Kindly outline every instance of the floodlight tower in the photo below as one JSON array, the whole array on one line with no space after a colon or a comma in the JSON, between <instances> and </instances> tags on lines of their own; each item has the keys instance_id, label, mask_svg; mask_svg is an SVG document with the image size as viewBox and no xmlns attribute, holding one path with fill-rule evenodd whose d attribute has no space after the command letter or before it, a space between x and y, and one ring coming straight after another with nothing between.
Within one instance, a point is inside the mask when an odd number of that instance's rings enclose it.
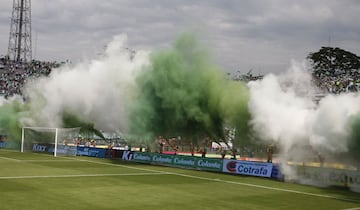
<instances>
[{"instance_id":1,"label":"floodlight tower","mask_svg":"<svg viewBox=\"0 0 360 210\"><path fill-rule=\"evenodd\" d=\"M10 30L8 50L8 55L11 60L15 61L30 62L32 59L32 54L31 31L31 4L30 0L13 0L13 6L11 22L10 26Z\"/></svg>"}]
</instances>

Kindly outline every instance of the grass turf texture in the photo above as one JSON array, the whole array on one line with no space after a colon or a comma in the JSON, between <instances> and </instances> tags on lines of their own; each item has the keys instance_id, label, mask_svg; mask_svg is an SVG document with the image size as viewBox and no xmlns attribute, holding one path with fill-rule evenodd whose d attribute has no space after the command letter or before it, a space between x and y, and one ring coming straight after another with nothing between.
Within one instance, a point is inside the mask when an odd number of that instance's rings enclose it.
<instances>
[{"instance_id":1,"label":"grass turf texture","mask_svg":"<svg viewBox=\"0 0 360 210\"><path fill-rule=\"evenodd\" d=\"M268 179L245 176L239 176L148 165L119 161L86 157L59 157L55 158L49 155L29 153L22 153L6 150L0 150L0 209L34 209L39 210L44 209L48 210L65 209L140 209L144 210L149 209L308 209L360 209L360 194L339 189L329 188L321 188L281 182Z\"/></svg>"}]
</instances>

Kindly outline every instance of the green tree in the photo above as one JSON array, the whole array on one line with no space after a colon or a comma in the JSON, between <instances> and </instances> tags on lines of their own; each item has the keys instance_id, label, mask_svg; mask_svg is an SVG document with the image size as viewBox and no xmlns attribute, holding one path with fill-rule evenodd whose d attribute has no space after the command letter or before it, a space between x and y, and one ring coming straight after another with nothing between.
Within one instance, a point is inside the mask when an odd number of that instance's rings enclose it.
<instances>
[{"instance_id":1,"label":"green tree","mask_svg":"<svg viewBox=\"0 0 360 210\"><path fill-rule=\"evenodd\" d=\"M313 73L317 75L321 73L335 73L336 70L342 70L347 71L356 70L360 70L360 57L355 54L336 47L337 48L327 47L322 47L319 51L310 53L307 58L311 63L314 71Z\"/></svg>"}]
</instances>

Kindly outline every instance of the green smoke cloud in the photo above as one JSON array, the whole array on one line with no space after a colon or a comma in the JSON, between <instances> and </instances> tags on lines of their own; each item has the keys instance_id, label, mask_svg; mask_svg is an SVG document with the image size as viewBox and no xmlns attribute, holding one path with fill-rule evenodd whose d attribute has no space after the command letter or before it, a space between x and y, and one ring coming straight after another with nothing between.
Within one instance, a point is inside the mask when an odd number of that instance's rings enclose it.
<instances>
[{"instance_id":1,"label":"green smoke cloud","mask_svg":"<svg viewBox=\"0 0 360 210\"><path fill-rule=\"evenodd\" d=\"M242 132L247 130L249 115L247 105L249 96L248 89L241 83L227 80L223 70L213 63L206 49L199 45L194 34L186 33L179 37L171 49L162 50L151 55L150 60L152 65L140 73L137 78L138 92L133 104L131 104L129 128L130 133L152 140L157 136L173 137L180 136L190 138L194 140L203 137L209 137L215 140L225 139L224 126L240 127Z\"/></svg>"},{"instance_id":2,"label":"green smoke cloud","mask_svg":"<svg viewBox=\"0 0 360 210\"><path fill-rule=\"evenodd\" d=\"M28 105L27 105L23 103L18 100L11 100L13 101L8 101L3 104L0 108L0 133L4 135L7 135L8 143L7 141L7 146L11 148L20 148L21 136L21 130L22 126L20 120L20 119L24 117L28 117L30 114Z\"/></svg>"},{"instance_id":3,"label":"green smoke cloud","mask_svg":"<svg viewBox=\"0 0 360 210\"><path fill-rule=\"evenodd\" d=\"M103 139L105 139L105 138L100 130L96 129L94 123L90 122L86 122L82 121L79 117L69 111L65 110L62 115L62 120L64 129L65 128L71 128L80 127L80 133L87 136L92 138L94 134L99 137Z\"/></svg>"}]
</instances>

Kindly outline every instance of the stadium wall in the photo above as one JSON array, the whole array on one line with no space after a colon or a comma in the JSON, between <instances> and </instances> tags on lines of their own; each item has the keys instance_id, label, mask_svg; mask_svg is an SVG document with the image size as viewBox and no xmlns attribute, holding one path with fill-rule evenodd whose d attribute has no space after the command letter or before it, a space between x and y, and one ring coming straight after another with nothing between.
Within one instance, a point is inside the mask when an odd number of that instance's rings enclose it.
<instances>
[{"instance_id":1,"label":"stadium wall","mask_svg":"<svg viewBox=\"0 0 360 210\"><path fill-rule=\"evenodd\" d=\"M293 165L295 166L288 165L292 170L296 172L296 177L290 177L290 182L292 178L296 180L303 184L308 184L322 186L335 186L347 188L351 190L356 192L360 192L360 171L356 170L344 169L328 168L322 167L300 166Z\"/></svg>"}]
</instances>

